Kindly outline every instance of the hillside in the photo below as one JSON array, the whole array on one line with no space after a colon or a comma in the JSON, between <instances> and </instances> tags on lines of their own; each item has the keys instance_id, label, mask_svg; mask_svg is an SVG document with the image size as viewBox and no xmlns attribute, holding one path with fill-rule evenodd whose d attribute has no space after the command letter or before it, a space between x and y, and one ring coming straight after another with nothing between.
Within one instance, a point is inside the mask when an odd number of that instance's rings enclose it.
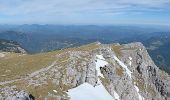
<instances>
[{"instance_id":1,"label":"hillside","mask_svg":"<svg viewBox=\"0 0 170 100\"><path fill-rule=\"evenodd\" d=\"M170 100L170 78L168 74L158 68L154 63L148 54L145 47L141 43L119 44L102 44L97 42L94 43L75 48L71 48L45 53L34 54L34 55L14 53L8 53L0 58L0 98L9 100L13 99L15 100L19 99L28 100L34 99L39 100L61 100L65 99L78 100L82 100L85 98L91 100L156 100Z\"/></svg>"},{"instance_id":2,"label":"hillside","mask_svg":"<svg viewBox=\"0 0 170 100\"><path fill-rule=\"evenodd\" d=\"M169 53L170 49L170 37L169 33L165 34L166 33L162 34L164 33L161 34L157 36L154 36L145 41L145 43L147 47L149 53L152 58L157 66L164 70L170 74L170 61L169 63L170 57L170 51Z\"/></svg>"},{"instance_id":3,"label":"hillside","mask_svg":"<svg viewBox=\"0 0 170 100\"><path fill-rule=\"evenodd\" d=\"M0 39L0 52L8 52L21 53L26 53L26 51L16 42L8 40Z\"/></svg>"}]
</instances>

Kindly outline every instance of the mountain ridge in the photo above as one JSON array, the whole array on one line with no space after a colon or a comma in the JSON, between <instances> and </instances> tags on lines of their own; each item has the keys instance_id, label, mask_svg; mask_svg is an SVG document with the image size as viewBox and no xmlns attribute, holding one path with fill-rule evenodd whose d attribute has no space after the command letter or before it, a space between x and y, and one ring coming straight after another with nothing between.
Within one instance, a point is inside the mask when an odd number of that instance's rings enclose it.
<instances>
[{"instance_id":1,"label":"mountain ridge","mask_svg":"<svg viewBox=\"0 0 170 100\"><path fill-rule=\"evenodd\" d=\"M148 54L146 48L140 43L121 44L121 45L117 43L113 44L102 44L98 42L90 44L75 48L70 48L46 53L42 53L34 55L14 55L8 58L10 60L14 58L18 58L19 59L12 63L15 63L20 60L22 63L19 68L22 71L18 72L11 72L14 77L2 78L0 83L1 85L0 93L2 93L0 97L5 98L19 98L23 97L28 98L31 100L30 95L37 99L55 99L59 100L62 99L66 99L77 100L72 98L75 95L70 95L69 91L80 86L86 82L94 87L97 85L95 84L103 85L104 87L113 98L113 99L128 100L141 100L145 99L148 100L152 99L157 100L164 100L169 99L169 88L170 84L169 75L163 71L160 70L154 63ZM9 68L13 66L13 68L18 68L18 66L10 65L9 64ZM2 72L1 76L6 75L10 76L11 75ZM7 72L12 71L6 67L5 67ZM33 59L33 60L26 63L29 59ZM0 62L4 65L5 63L4 61ZM24 70L29 72L21 72ZM99 79L101 82L100 84ZM99 67L96 66L99 65Z\"/></svg>"}]
</instances>

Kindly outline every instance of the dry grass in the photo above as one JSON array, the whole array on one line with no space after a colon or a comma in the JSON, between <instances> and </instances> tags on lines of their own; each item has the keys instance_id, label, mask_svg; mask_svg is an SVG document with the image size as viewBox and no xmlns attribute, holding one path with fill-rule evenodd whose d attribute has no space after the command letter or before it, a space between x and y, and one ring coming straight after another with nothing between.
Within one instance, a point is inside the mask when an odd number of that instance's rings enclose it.
<instances>
[{"instance_id":1,"label":"dry grass","mask_svg":"<svg viewBox=\"0 0 170 100\"><path fill-rule=\"evenodd\" d=\"M56 58L55 55L57 53L52 52L50 53L45 53L33 55L24 55L20 56L19 54L12 54L10 57L10 55L5 58L6 59L1 59L0 62L0 81L4 81L13 79L18 78L20 77L18 76L23 76L28 74L37 70L48 66L52 64L52 62L54 62Z\"/></svg>"},{"instance_id":2,"label":"dry grass","mask_svg":"<svg viewBox=\"0 0 170 100\"><path fill-rule=\"evenodd\" d=\"M122 46L120 45L114 45L114 44L110 47L112 47L112 49L115 53L117 57L120 57L122 55L121 50Z\"/></svg>"},{"instance_id":3,"label":"dry grass","mask_svg":"<svg viewBox=\"0 0 170 100\"><path fill-rule=\"evenodd\" d=\"M100 47L100 46L95 43L91 43L91 44L84 45L76 48L69 48L66 50L73 51L91 51L96 49Z\"/></svg>"},{"instance_id":4,"label":"dry grass","mask_svg":"<svg viewBox=\"0 0 170 100\"><path fill-rule=\"evenodd\" d=\"M71 88L72 87L67 85L61 84L57 85L53 83L52 84L52 80L48 80L47 83L48 84L44 84L39 86L28 85L28 83L26 81L22 80L21 81L17 81L17 82L10 84L12 85L16 85L18 89L24 90L33 95L34 96L36 100L41 100L45 98L49 93L53 95L54 96L59 95L57 96L62 96L66 97L68 96L66 92L67 90ZM50 100L55 97L51 97L49 96L47 97L51 98ZM56 94L53 90L56 90L57 92Z\"/></svg>"},{"instance_id":5,"label":"dry grass","mask_svg":"<svg viewBox=\"0 0 170 100\"><path fill-rule=\"evenodd\" d=\"M153 97L157 95L157 94L153 88L153 86L152 88L149 84L147 87L147 92L151 94Z\"/></svg>"},{"instance_id":6,"label":"dry grass","mask_svg":"<svg viewBox=\"0 0 170 100\"><path fill-rule=\"evenodd\" d=\"M35 87L31 86L27 88L27 92L28 90L30 94L31 93L34 97L35 95L35 99L38 100L36 99L42 100L46 95L47 97L48 93L55 95L62 96L67 96L66 92L64 91L66 91L70 88L68 87L70 86L64 85L59 84L61 85L57 85L53 83L50 81L48 81L48 84L46 84L39 86ZM53 90L56 90L57 92L56 94Z\"/></svg>"},{"instance_id":7,"label":"dry grass","mask_svg":"<svg viewBox=\"0 0 170 100\"><path fill-rule=\"evenodd\" d=\"M104 86L108 86L110 84L109 80L105 78L99 77L101 81Z\"/></svg>"},{"instance_id":8,"label":"dry grass","mask_svg":"<svg viewBox=\"0 0 170 100\"><path fill-rule=\"evenodd\" d=\"M136 82L136 84L138 87L140 91L144 92L145 90L145 84L143 79L139 77L137 77L135 81L134 79L133 82Z\"/></svg>"},{"instance_id":9,"label":"dry grass","mask_svg":"<svg viewBox=\"0 0 170 100\"><path fill-rule=\"evenodd\" d=\"M124 75L124 70L121 68L116 68L116 74L121 77Z\"/></svg>"}]
</instances>

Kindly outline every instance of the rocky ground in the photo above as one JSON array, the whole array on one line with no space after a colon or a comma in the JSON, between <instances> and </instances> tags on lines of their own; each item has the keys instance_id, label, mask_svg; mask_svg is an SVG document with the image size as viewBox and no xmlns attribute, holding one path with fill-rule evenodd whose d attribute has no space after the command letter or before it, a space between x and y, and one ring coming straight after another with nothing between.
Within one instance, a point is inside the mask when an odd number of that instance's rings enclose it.
<instances>
[{"instance_id":1,"label":"rocky ground","mask_svg":"<svg viewBox=\"0 0 170 100\"><path fill-rule=\"evenodd\" d=\"M88 83L95 87L99 79L108 92L113 98L113 99L124 100L170 100L170 78L168 74L158 68L154 63L148 54L145 48L141 43L119 44L101 44L98 42L88 45L75 48L66 49L61 51L55 51L48 56L46 55L49 53L41 55L42 60L53 56L54 59L48 66L42 65L44 67L37 67L40 68L30 72L28 71L33 69L28 68L22 71L26 71L26 74L16 75L17 76L10 80L8 78L1 79L0 86L0 98L3 100L38 100L63 100L72 99L68 93L69 90L77 87L84 83ZM101 73L103 77L99 76L96 68L96 64L97 60L96 55L101 55L108 64L100 68ZM36 60L37 59L33 54L33 58ZM38 64L39 62L38 60L34 63ZM30 62L30 68L31 66L33 62ZM114 96L116 92L118 96ZM5 66L3 62L0 63ZM27 58L27 55L23 56Z\"/></svg>"}]
</instances>

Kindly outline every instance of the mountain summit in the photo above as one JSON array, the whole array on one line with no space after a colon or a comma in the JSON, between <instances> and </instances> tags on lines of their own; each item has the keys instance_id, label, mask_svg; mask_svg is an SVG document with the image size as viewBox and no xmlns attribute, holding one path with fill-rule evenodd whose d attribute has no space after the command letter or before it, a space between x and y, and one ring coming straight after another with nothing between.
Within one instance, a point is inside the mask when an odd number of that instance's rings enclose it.
<instances>
[{"instance_id":1,"label":"mountain summit","mask_svg":"<svg viewBox=\"0 0 170 100\"><path fill-rule=\"evenodd\" d=\"M146 49L141 43L119 44L102 44L99 42L94 43L75 48L70 48L46 53L34 54L35 55L9 53L4 56L0 58L0 98L7 100L19 100L17 99L26 100L53 100L65 100L69 99L74 100L135 100L170 100L170 76L166 73L158 68L154 63L148 54Z\"/></svg>"}]
</instances>

